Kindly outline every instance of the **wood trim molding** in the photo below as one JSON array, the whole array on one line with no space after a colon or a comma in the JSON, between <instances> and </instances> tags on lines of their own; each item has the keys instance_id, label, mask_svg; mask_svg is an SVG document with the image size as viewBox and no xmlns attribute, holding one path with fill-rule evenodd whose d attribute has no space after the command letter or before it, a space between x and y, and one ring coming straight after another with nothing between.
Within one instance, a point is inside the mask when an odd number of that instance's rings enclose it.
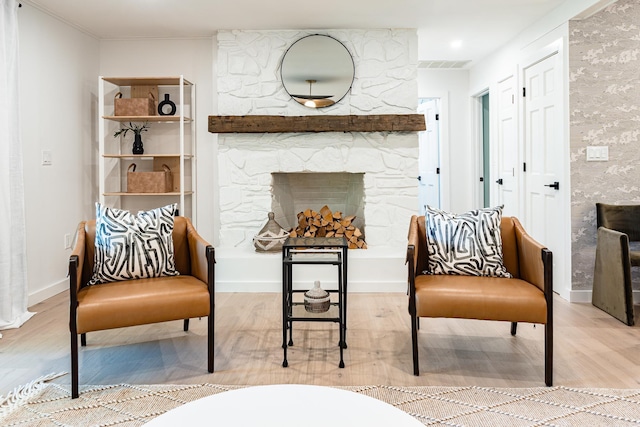
<instances>
[{"instance_id":1,"label":"wood trim molding","mask_svg":"<svg viewBox=\"0 0 640 427\"><path fill-rule=\"evenodd\" d=\"M383 115L329 115L295 116L255 115L237 116L209 116L208 129L210 133L286 133L309 132L414 132L427 130L423 114L385 114Z\"/></svg>"}]
</instances>

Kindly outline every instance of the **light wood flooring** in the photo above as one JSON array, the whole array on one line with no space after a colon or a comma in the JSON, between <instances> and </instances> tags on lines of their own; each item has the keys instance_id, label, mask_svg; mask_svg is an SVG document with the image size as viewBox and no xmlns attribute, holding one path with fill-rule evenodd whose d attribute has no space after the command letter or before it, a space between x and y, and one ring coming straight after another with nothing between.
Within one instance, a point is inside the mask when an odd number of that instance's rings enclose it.
<instances>
[{"instance_id":1,"label":"light wood flooring","mask_svg":"<svg viewBox=\"0 0 640 427\"><path fill-rule=\"evenodd\" d=\"M294 323L294 346L288 351L289 368L282 368L281 298L279 293L218 293L216 310L215 373L209 374L206 368L206 319L192 319L189 332L183 332L181 321L91 333L87 334L88 346L80 349L80 384L156 384L211 383L233 385L250 385L280 383L300 383L322 385L439 385L450 386L469 385L503 387L544 387L544 327L520 323L517 337L510 336L508 323L471 320L441 319L422 319L419 335L421 374L418 378L412 374L411 342L407 298L404 294L349 294L348 327L344 369L338 368L338 328L334 323ZM569 387L640 388L640 326L629 327L589 304L571 304L556 296L554 304L554 384ZM30 308L36 315L19 329L2 331L3 337L0 341L0 395L5 395L15 387L45 374L70 370L67 293L62 293ZM70 374L54 380L61 384L70 384Z\"/></svg>"}]
</instances>

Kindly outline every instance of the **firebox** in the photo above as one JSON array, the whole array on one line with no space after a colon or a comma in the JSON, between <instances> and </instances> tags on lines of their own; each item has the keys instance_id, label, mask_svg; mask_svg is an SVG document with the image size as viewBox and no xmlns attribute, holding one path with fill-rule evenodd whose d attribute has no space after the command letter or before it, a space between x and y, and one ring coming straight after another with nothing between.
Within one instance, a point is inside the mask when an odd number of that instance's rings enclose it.
<instances>
[{"instance_id":1,"label":"firebox","mask_svg":"<svg viewBox=\"0 0 640 427\"><path fill-rule=\"evenodd\" d=\"M364 184L364 173L351 173L335 172L327 173L303 172L301 173L272 173L272 186L271 190L272 206L276 221L284 228L288 229L295 228L298 223L297 215L309 209L319 211L323 206L327 206L334 212L339 211L345 216L355 216L353 223L364 235L365 229L364 207L365 203Z\"/></svg>"}]
</instances>

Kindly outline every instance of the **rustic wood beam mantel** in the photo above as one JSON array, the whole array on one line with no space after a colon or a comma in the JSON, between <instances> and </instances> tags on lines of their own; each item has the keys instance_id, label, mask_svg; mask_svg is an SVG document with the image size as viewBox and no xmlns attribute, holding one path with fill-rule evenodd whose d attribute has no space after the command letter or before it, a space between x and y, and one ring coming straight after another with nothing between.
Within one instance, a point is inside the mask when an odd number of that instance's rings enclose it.
<instances>
[{"instance_id":1,"label":"rustic wood beam mantel","mask_svg":"<svg viewBox=\"0 0 640 427\"><path fill-rule=\"evenodd\" d=\"M424 115L420 114L386 114L382 115L329 115L295 116L255 115L237 116L209 116L208 130L212 133L286 133L309 132L413 132L426 130Z\"/></svg>"}]
</instances>

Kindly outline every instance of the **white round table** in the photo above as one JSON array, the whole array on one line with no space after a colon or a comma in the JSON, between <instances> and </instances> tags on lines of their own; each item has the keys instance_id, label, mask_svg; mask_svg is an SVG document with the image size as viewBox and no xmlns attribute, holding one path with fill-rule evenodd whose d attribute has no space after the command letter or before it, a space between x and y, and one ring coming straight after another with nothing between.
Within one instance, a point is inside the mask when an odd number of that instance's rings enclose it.
<instances>
[{"instance_id":1,"label":"white round table","mask_svg":"<svg viewBox=\"0 0 640 427\"><path fill-rule=\"evenodd\" d=\"M424 426L418 420L391 405L368 396L349 391L329 387L306 385L267 385L250 387L224 392L193 401L165 413L145 424L152 427L181 425L190 426L271 426L338 427L369 426L399 427Z\"/></svg>"}]
</instances>

